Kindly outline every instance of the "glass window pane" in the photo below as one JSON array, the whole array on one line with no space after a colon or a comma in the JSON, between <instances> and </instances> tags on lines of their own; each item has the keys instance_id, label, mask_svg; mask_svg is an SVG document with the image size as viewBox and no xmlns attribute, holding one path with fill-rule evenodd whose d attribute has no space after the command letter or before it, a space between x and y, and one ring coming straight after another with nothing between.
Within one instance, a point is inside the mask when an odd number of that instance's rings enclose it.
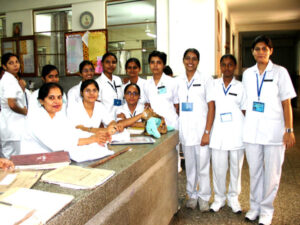
<instances>
[{"instance_id":1,"label":"glass window pane","mask_svg":"<svg viewBox=\"0 0 300 225\"><path fill-rule=\"evenodd\" d=\"M156 24L154 23L148 23L144 24L139 24L122 26L118 26L108 27L108 38L109 42L108 46L109 50L118 49L142 49L142 40L155 40L156 38ZM156 44L156 40L152 43ZM114 43L118 41L118 44ZM157 47L155 46L151 46L155 48Z\"/></svg>"},{"instance_id":2,"label":"glass window pane","mask_svg":"<svg viewBox=\"0 0 300 225\"><path fill-rule=\"evenodd\" d=\"M64 32L47 32L43 33L40 33L36 34L37 40L38 53L41 54L64 54L65 50L64 43Z\"/></svg>"},{"instance_id":3,"label":"glass window pane","mask_svg":"<svg viewBox=\"0 0 300 225\"><path fill-rule=\"evenodd\" d=\"M41 75L42 67L47 64L51 64L56 66L58 68L60 76L61 75L65 75L65 69L64 67L65 63L65 59L64 55L38 55L38 76L40 76Z\"/></svg>"},{"instance_id":4,"label":"glass window pane","mask_svg":"<svg viewBox=\"0 0 300 225\"><path fill-rule=\"evenodd\" d=\"M154 50L150 50L148 51L136 50L117 50L119 51L113 50L115 51L111 51L116 54L118 61L116 69L113 74L124 75L126 74L125 69L125 64L128 59L133 57L139 59L139 62L140 60L142 70L141 70L140 74L143 75L151 74L151 72L149 68L148 59L149 53Z\"/></svg>"},{"instance_id":5,"label":"glass window pane","mask_svg":"<svg viewBox=\"0 0 300 225\"><path fill-rule=\"evenodd\" d=\"M139 23L149 21L155 21L155 0L141 0L139 1L122 1L108 2L107 5L107 25L124 24L135 23Z\"/></svg>"}]
</instances>

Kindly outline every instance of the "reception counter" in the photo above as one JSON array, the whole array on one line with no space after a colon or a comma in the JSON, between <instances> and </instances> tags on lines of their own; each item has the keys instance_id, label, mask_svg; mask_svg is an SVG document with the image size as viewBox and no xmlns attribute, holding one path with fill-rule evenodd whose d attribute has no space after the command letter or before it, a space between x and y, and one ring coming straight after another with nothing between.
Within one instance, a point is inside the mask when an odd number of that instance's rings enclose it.
<instances>
[{"instance_id":1,"label":"reception counter","mask_svg":"<svg viewBox=\"0 0 300 225\"><path fill-rule=\"evenodd\" d=\"M97 168L111 169L116 171L116 174L104 184L92 190L76 190L64 188L57 185L39 182L32 188L42 190L53 192L71 194L76 198L56 216L48 221L47 225L83 225L81 224L94 225L102 224L109 225L152 225L157 224L161 225L168 224L178 208L177 181L177 154L175 147L178 142L178 132L174 131L168 133L157 139L155 144L136 145L132 145L132 150L118 156L102 165ZM111 149L117 152L128 146L123 145L121 146L112 146ZM86 166L92 162L79 165Z\"/></svg>"}]
</instances>

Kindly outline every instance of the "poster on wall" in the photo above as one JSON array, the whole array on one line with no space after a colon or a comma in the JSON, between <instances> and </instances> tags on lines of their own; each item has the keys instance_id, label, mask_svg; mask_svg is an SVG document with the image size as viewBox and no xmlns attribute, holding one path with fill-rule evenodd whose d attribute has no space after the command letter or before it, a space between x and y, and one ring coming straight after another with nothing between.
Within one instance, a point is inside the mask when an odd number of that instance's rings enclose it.
<instances>
[{"instance_id":1,"label":"poster on wall","mask_svg":"<svg viewBox=\"0 0 300 225\"><path fill-rule=\"evenodd\" d=\"M66 75L76 75L79 71L79 64L84 60L88 60L92 62L94 66L95 70L95 74L101 74L102 70L101 61L102 57L107 51L107 29L98 30L80 31L69 32L65 34L66 50Z\"/></svg>"},{"instance_id":2,"label":"poster on wall","mask_svg":"<svg viewBox=\"0 0 300 225\"><path fill-rule=\"evenodd\" d=\"M83 58L82 39L80 35L71 35L66 38L67 57L67 73L75 73L78 71L78 67L81 62L82 62L84 58Z\"/></svg>"}]
</instances>

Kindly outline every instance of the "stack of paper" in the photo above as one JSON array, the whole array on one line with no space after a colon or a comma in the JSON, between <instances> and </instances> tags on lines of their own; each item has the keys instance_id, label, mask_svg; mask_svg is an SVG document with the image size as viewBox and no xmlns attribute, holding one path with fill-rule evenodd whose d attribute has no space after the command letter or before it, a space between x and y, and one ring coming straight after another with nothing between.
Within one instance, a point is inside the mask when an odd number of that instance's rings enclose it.
<instances>
[{"instance_id":1,"label":"stack of paper","mask_svg":"<svg viewBox=\"0 0 300 225\"><path fill-rule=\"evenodd\" d=\"M20 188L16 188L10 190L6 192L0 196L0 201L4 203L7 206L11 207L11 209L6 209L7 214L2 212L0 208L0 214L1 224L5 221L11 222L7 224L14 224L15 220L14 216L10 215L18 215L18 219L22 217L30 217L20 224L44 224L51 218L55 215L63 208L72 201L74 197L70 195L54 193L37 190L32 189ZM31 211L34 213L30 216Z\"/></svg>"},{"instance_id":2,"label":"stack of paper","mask_svg":"<svg viewBox=\"0 0 300 225\"><path fill-rule=\"evenodd\" d=\"M3 225L22 224L22 222L26 221L27 219L33 215L34 211L33 209L26 208L12 205L4 202L0 202L0 208L1 224Z\"/></svg>"},{"instance_id":3,"label":"stack of paper","mask_svg":"<svg viewBox=\"0 0 300 225\"><path fill-rule=\"evenodd\" d=\"M88 168L81 168L83 167L69 165L65 167L59 168L48 173L42 176L41 181L47 182L60 185L64 187L76 189L90 189L102 184L115 174L115 171L111 170L102 169Z\"/></svg>"},{"instance_id":4,"label":"stack of paper","mask_svg":"<svg viewBox=\"0 0 300 225\"><path fill-rule=\"evenodd\" d=\"M128 127L127 129L131 136L132 135L140 135L144 133L145 128L139 127Z\"/></svg>"},{"instance_id":5,"label":"stack of paper","mask_svg":"<svg viewBox=\"0 0 300 225\"><path fill-rule=\"evenodd\" d=\"M12 173L8 173L3 171L0 171L0 180L2 176L3 178L0 182L0 192L4 192L7 191L12 188L30 188L37 182L41 175L42 175L43 171L39 171L35 170L36 171L21 171Z\"/></svg>"},{"instance_id":6,"label":"stack of paper","mask_svg":"<svg viewBox=\"0 0 300 225\"><path fill-rule=\"evenodd\" d=\"M93 144L81 146L78 146L73 149L69 150L69 153L72 160L77 162L81 162L98 159L114 154L114 152L109 150L106 146L104 147L96 143L93 143Z\"/></svg>"}]
</instances>

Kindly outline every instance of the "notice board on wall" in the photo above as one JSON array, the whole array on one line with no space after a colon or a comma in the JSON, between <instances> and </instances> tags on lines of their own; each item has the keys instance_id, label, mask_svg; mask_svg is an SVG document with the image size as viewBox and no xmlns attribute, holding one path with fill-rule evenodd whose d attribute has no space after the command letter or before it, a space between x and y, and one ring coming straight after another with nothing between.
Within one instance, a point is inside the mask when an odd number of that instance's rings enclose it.
<instances>
[{"instance_id":1,"label":"notice board on wall","mask_svg":"<svg viewBox=\"0 0 300 225\"><path fill-rule=\"evenodd\" d=\"M92 62L94 66L95 70L95 74L101 74L102 70L101 61L102 57L107 51L107 32L106 28L101 30L95 30L72 32L65 33L65 44L66 52L65 63L65 67L66 75L76 75L79 71L79 64L84 60L88 60Z\"/></svg>"}]
</instances>

